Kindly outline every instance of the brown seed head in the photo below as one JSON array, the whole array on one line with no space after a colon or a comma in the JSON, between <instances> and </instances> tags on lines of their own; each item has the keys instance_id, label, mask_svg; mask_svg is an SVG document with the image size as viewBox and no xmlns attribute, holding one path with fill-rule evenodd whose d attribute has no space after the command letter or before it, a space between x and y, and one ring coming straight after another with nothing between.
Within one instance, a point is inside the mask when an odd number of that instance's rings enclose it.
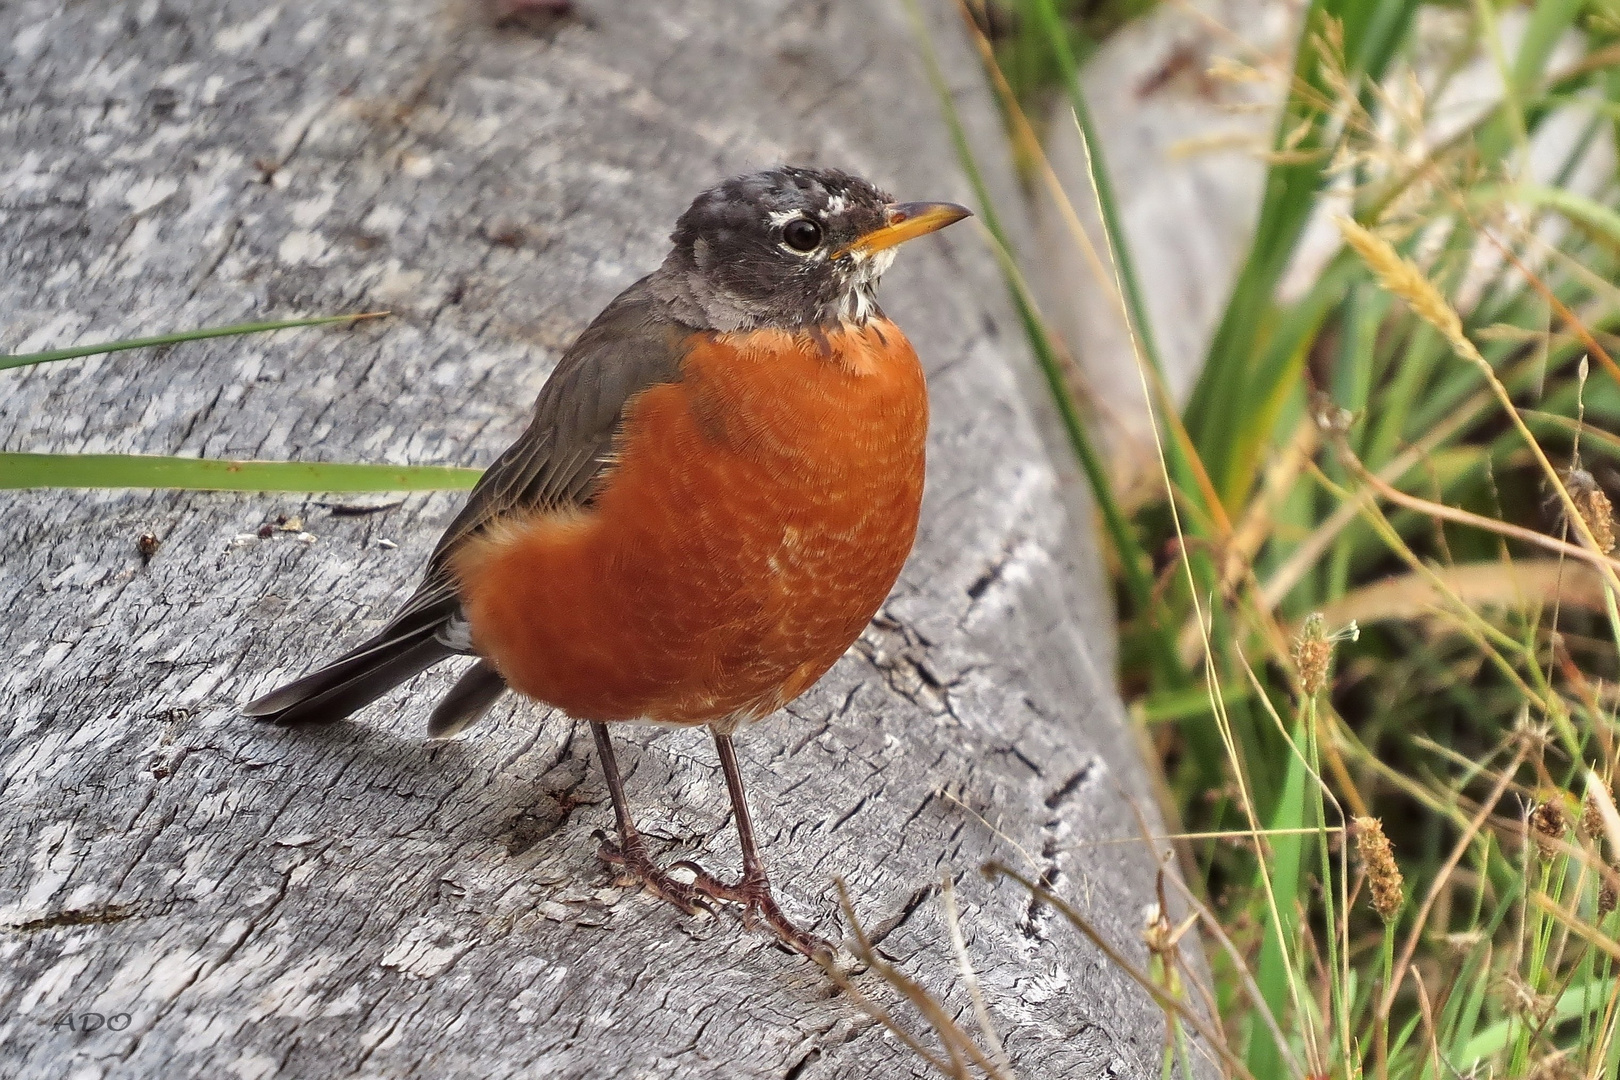
<instances>
[{"instance_id":1,"label":"brown seed head","mask_svg":"<svg viewBox=\"0 0 1620 1080\"><path fill-rule=\"evenodd\" d=\"M1589 839L1600 842L1605 832L1604 820L1595 795L1589 790L1583 801L1583 811L1579 824L1580 832Z\"/></svg>"},{"instance_id":2,"label":"brown seed head","mask_svg":"<svg viewBox=\"0 0 1620 1080\"><path fill-rule=\"evenodd\" d=\"M1325 631L1325 618L1319 613L1313 613L1307 617L1299 634L1293 643L1293 657L1303 692L1308 698L1315 695L1324 687L1333 647Z\"/></svg>"},{"instance_id":3,"label":"brown seed head","mask_svg":"<svg viewBox=\"0 0 1620 1080\"><path fill-rule=\"evenodd\" d=\"M1550 996L1539 992L1515 971L1509 971L1502 979L1499 987L1505 1010L1538 1025L1550 1014L1555 1000Z\"/></svg>"},{"instance_id":4,"label":"brown seed head","mask_svg":"<svg viewBox=\"0 0 1620 1080\"><path fill-rule=\"evenodd\" d=\"M1558 843L1563 840L1570 826L1569 816L1560 800L1556 798L1539 804L1529 814L1530 828L1543 858L1552 859L1558 852Z\"/></svg>"},{"instance_id":5,"label":"brown seed head","mask_svg":"<svg viewBox=\"0 0 1620 1080\"><path fill-rule=\"evenodd\" d=\"M1392 922L1398 913L1404 901L1403 877L1393 855L1392 845L1384 833L1379 819L1359 816L1353 823L1358 854L1369 879L1372 906L1386 924Z\"/></svg>"},{"instance_id":6,"label":"brown seed head","mask_svg":"<svg viewBox=\"0 0 1620 1080\"><path fill-rule=\"evenodd\" d=\"M1151 953L1157 956L1166 956L1175 951L1175 941L1174 928L1165 913L1157 904L1153 904L1145 914L1144 923L1141 933L1142 938Z\"/></svg>"},{"instance_id":7,"label":"brown seed head","mask_svg":"<svg viewBox=\"0 0 1620 1080\"><path fill-rule=\"evenodd\" d=\"M1578 1064L1568 1051L1559 1049L1538 1061L1528 1075L1527 1080L1580 1080L1582 1072Z\"/></svg>"},{"instance_id":8,"label":"brown seed head","mask_svg":"<svg viewBox=\"0 0 1620 1080\"><path fill-rule=\"evenodd\" d=\"M1600 916L1606 915L1614 911L1620 904L1620 890L1617 890L1613 881L1606 878L1600 886L1598 898L1598 911Z\"/></svg>"},{"instance_id":9,"label":"brown seed head","mask_svg":"<svg viewBox=\"0 0 1620 1080\"><path fill-rule=\"evenodd\" d=\"M1605 492L1593 482L1582 484L1568 484L1571 498L1578 512L1590 530L1601 554L1607 554L1614 550L1616 541L1612 505Z\"/></svg>"}]
</instances>

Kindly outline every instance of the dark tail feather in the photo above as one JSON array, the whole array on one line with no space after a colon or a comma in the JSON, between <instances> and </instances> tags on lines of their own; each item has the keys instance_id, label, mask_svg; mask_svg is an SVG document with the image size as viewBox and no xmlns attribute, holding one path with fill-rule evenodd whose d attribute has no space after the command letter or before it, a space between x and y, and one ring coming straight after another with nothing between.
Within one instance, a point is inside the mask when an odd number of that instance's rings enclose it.
<instances>
[{"instance_id":1,"label":"dark tail feather","mask_svg":"<svg viewBox=\"0 0 1620 1080\"><path fill-rule=\"evenodd\" d=\"M431 624L405 636L373 639L309 675L269 693L244 707L243 713L260 720L287 725L333 722L344 718L439 661L455 652L435 638Z\"/></svg>"},{"instance_id":2,"label":"dark tail feather","mask_svg":"<svg viewBox=\"0 0 1620 1080\"><path fill-rule=\"evenodd\" d=\"M479 721L507 689L507 684L498 671L485 660L481 660L464 674L436 706L430 719L428 731L430 738L443 739L452 737Z\"/></svg>"}]
</instances>

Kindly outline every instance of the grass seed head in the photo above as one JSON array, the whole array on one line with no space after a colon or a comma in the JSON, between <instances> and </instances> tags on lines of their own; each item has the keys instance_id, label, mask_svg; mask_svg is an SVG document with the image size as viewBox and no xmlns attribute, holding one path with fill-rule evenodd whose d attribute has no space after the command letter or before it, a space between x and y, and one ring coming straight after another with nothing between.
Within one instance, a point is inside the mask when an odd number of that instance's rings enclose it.
<instances>
[{"instance_id":1,"label":"grass seed head","mask_svg":"<svg viewBox=\"0 0 1620 1080\"><path fill-rule=\"evenodd\" d=\"M1168 956L1176 950L1176 938L1173 925L1161 907L1155 903L1149 905L1144 912L1144 918L1141 936L1149 951L1158 956Z\"/></svg>"},{"instance_id":2,"label":"grass seed head","mask_svg":"<svg viewBox=\"0 0 1620 1080\"><path fill-rule=\"evenodd\" d=\"M1332 652L1332 647L1326 636L1324 617L1319 613L1313 613L1307 617L1293 645L1293 657L1303 692L1308 697L1314 696L1324 687Z\"/></svg>"},{"instance_id":3,"label":"grass seed head","mask_svg":"<svg viewBox=\"0 0 1620 1080\"><path fill-rule=\"evenodd\" d=\"M1603 816L1594 794L1588 792L1583 801L1583 811L1579 826L1583 835L1594 841L1600 841L1604 835L1605 831Z\"/></svg>"},{"instance_id":4,"label":"grass seed head","mask_svg":"<svg viewBox=\"0 0 1620 1080\"><path fill-rule=\"evenodd\" d=\"M1566 1050L1559 1049L1538 1061L1528 1076L1527 1080L1579 1080L1582 1074L1576 1062Z\"/></svg>"},{"instance_id":5,"label":"grass seed head","mask_svg":"<svg viewBox=\"0 0 1620 1080\"><path fill-rule=\"evenodd\" d=\"M1236 84L1269 83L1275 81L1274 77L1264 70L1230 57L1218 56L1212 59L1204 73L1211 79Z\"/></svg>"},{"instance_id":6,"label":"grass seed head","mask_svg":"<svg viewBox=\"0 0 1620 1080\"><path fill-rule=\"evenodd\" d=\"M1334 645L1342 641L1356 641L1359 636L1359 628L1353 620L1332 634L1326 631L1324 617L1319 613L1312 613L1305 620L1293 644L1292 655L1303 693L1308 697L1312 697L1325 687Z\"/></svg>"},{"instance_id":7,"label":"grass seed head","mask_svg":"<svg viewBox=\"0 0 1620 1080\"><path fill-rule=\"evenodd\" d=\"M1607 554L1614 550L1616 541L1612 505L1606 494L1589 473L1582 469L1571 469L1565 480L1573 503L1590 530L1601 554Z\"/></svg>"},{"instance_id":8,"label":"grass seed head","mask_svg":"<svg viewBox=\"0 0 1620 1080\"><path fill-rule=\"evenodd\" d=\"M1620 892L1611 880L1605 879L1600 886L1598 898L1598 912L1601 917L1614 911L1620 904Z\"/></svg>"},{"instance_id":9,"label":"grass seed head","mask_svg":"<svg viewBox=\"0 0 1620 1080\"><path fill-rule=\"evenodd\" d=\"M1557 798L1538 804L1529 815L1530 828L1543 858L1552 859L1558 852L1558 843L1563 840L1570 826L1569 816L1561 802Z\"/></svg>"},{"instance_id":10,"label":"grass seed head","mask_svg":"<svg viewBox=\"0 0 1620 1080\"><path fill-rule=\"evenodd\" d=\"M1371 817L1359 817L1354 820L1354 829L1358 854L1367 874L1370 886L1372 906L1387 925L1395 919L1404 901L1404 883L1402 874L1394 858L1392 845L1383 831L1381 821Z\"/></svg>"},{"instance_id":11,"label":"grass seed head","mask_svg":"<svg viewBox=\"0 0 1620 1080\"><path fill-rule=\"evenodd\" d=\"M1516 971L1508 971L1503 977L1500 986L1505 1009L1510 1013L1538 1026L1550 1015L1554 1006L1554 999L1550 996L1539 992Z\"/></svg>"},{"instance_id":12,"label":"grass seed head","mask_svg":"<svg viewBox=\"0 0 1620 1080\"><path fill-rule=\"evenodd\" d=\"M1460 317L1439 291L1416 265L1400 256L1389 242L1347 217L1339 216L1334 219L1345 240L1374 272L1383 286L1406 302L1417 315L1437 329L1464 355L1474 355L1474 347L1464 334Z\"/></svg>"}]
</instances>

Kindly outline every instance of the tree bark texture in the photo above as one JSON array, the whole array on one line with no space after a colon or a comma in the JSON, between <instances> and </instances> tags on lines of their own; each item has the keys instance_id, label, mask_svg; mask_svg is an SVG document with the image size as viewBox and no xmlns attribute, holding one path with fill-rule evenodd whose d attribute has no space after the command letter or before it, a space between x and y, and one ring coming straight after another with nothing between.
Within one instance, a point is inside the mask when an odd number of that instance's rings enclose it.
<instances>
[{"instance_id":1,"label":"tree bark texture","mask_svg":"<svg viewBox=\"0 0 1620 1080\"><path fill-rule=\"evenodd\" d=\"M242 720L237 705L373 631L407 593L461 496L344 497L61 490L0 493L0 1032L0 1077L901 1077L929 1069L812 966L726 915L695 919L612 879L592 837L613 822L586 726L513 699L462 741L426 742L425 716L455 672L437 669L342 725L290 732ZM111 5L22 0L0 5L0 349L11 352L255 319L386 308L393 316L354 327L229 339L0 373L0 450L485 465L519 432L548 369L597 310L661 259L676 214L718 177L787 160L847 166L906 198L970 199L903 6L885 1L581 0L503 18L418 0L366 3L139 0ZM972 1025L936 890L952 874L989 1011L1022 1077L1157 1077L1164 1023L1145 995L1059 918L976 869L992 857L1049 877L1126 953L1145 963L1139 934L1158 863L1144 844L1097 845L1158 824L1113 683L1112 613L1080 485L1046 432L1047 412L990 250L970 224L907 248L882 294L928 366L934 412L926 503L918 549L879 619L817 689L738 739L765 853L785 909L821 934L844 936L835 879L883 950ZM630 727L617 732L632 801L659 854L734 870L738 852L712 747L703 732ZM971 133L993 156L1002 136L952 7L927 16ZM859 985L915 1024L874 975ZM1018 193L996 165L1004 214Z\"/></svg>"}]
</instances>

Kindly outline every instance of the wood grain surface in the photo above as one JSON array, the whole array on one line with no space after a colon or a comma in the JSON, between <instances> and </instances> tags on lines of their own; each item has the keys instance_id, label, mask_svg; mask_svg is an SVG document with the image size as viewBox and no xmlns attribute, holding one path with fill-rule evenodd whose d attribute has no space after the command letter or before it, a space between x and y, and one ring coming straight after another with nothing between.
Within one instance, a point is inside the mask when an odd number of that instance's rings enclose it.
<instances>
[{"instance_id":1,"label":"wood grain surface","mask_svg":"<svg viewBox=\"0 0 1620 1080\"><path fill-rule=\"evenodd\" d=\"M592 838L613 820L584 726L515 701L456 743L422 738L429 705L455 675L448 664L329 730L284 732L241 719L237 705L377 628L407 593L460 496L340 497L117 491L25 491L0 497L0 1077L793 1077L911 1077L928 1069L807 962L724 916L696 919L613 881ZM15 0L0 9L0 351L19 351L252 319L387 308L395 314L345 330L306 330L129 353L0 373L0 450L485 465L514 437L557 355L604 304L661 259L674 218L695 192L727 174L788 160L847 166L906 198L970 200L900 3L580 0L563 16L497 21L486 8L390 3ZM898 588L873 627L815 690L739 739L763 844L785 909L822 934L842 936L836 879L887 956L968 1017L936 890L945 873L957 880L969 951L1020 1077L1157 1077L1163 1022L1149 1000L1071 928L977 868L992 857L1044 873L1134 958L1158 863L1145 844L1095 844L1159 826L1113 684L1113 617L1081 488L1056 443L993 257L972 224L907 247L881 295L928 367L934 413L922 535ZM723 786L705 733L639 728L622 733L629 791L661 856L736 866ZM949 4L927 16L972 135L997 163L998 123ZM996 163L997 188L1016 220L1018 191ZM868 974L864 990L917 1022ZM148 562L136 548L148 530L161 542Z\"/></svg>"}]
</instances>

